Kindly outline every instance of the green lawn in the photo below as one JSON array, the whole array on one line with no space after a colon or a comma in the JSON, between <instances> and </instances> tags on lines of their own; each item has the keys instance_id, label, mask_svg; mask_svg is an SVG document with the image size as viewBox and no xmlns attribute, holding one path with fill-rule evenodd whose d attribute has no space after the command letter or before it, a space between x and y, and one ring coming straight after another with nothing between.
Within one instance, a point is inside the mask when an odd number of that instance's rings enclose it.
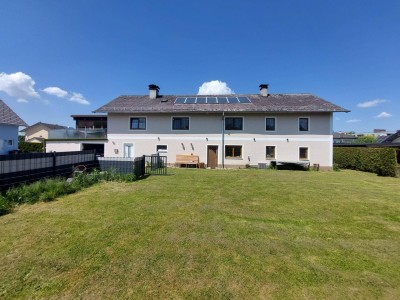
<instances>
[{"instance_id":1,"label":"green lawn","mask_svg":"<svg viewBox=\"0 0 400 300\"><path fill-rule=\"evenodd\" d=\"M259 170L217 170L171 169L168 176L154 176L132 183L103 183L53 202L22 206L13 213L0 217L0 298L65 299L191 298L199 299L224 298L249 299L260 298L333 299L356 298L400 299L400 179L380 177L373 174L353 171L329 172L306 172Z\"/></svg>"}]
</instances>

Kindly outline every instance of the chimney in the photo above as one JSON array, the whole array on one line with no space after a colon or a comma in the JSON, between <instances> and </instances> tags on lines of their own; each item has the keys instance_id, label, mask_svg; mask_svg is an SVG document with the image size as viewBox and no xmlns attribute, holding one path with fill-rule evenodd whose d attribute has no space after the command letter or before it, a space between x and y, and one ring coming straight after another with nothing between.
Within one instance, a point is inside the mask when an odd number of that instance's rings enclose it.
<instances>
[{"instance_id":1,"label":"chimney","mask_svg":"<svg viewBox=\"0 0 400 300\"><path fill-rule=\"evenodd\" d=\"M159 87L157 85L151 84L149 86L149 95L150 99L156 99L158 97Z\"/></svg>"},{"instance_id":2,"label":"chimney","mask_svg":"<svg viewBox=\"0 0 400 300\"><path fill-rule=\"evenodd\" d=\"M268 84L260 84L260 95L263 96L268 96Z\"/></svg>"}]
</instances>

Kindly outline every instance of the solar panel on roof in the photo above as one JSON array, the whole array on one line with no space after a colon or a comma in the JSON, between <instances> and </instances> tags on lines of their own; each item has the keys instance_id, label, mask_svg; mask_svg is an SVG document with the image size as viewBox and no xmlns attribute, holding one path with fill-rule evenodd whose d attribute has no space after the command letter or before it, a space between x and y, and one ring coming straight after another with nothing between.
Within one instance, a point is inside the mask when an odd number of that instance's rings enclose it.
<instances>
[{"instance_id":1,"label":"solar panel on roof","mask_svg":"<svg viewBox=\"0 0 400 300\"><path fill-rule=\"evenodd\" d=\"M219 97L218 96L217 101L219 104L228 103L227 98L225 97Z\"/></svg>"},{"instance_id":2,"label":"solar panel on roof","mask_svg":"<svg viewBox=\"0 0 400 300\"><path fill-rule=\"evenodd\" d=\"M217 98L215 97L207 97L207 103L210 104L216 104L217 102Z\"/></svg>"},{"instance_id":3,"label":"solar panel on roof","mask_svg":"<svg viewBox=\"0 0 400 300\"><path fill-rule=\"evenodd\" d=\"M239 102L242 103L251 103L250 99L247 97L238 97Z\"/></svg>"},{"instance_id":4,"label":"solar panel on roof","mask_svg":"<svg viewBox=\"0 0 400 300\"><path fill-rule=\"evenodd\" d=\"M206 104L207 102L205 97L198 97L196 103L199 104Z\"/></svg>"},{"instance_id":5,"label":"solar panel on roof","mask_svg":"<svg viewBox=\"0 0 400 300\"><path fill-rule=\"evenodd\" d=\"M194 97L188 97L187 99L186 97L186 102L184 103L188 104L192 104L196 103L196 98Z\"/></svg>"},{"instance_id":6,"label":"solar panel on roof","mask_svg":"<svg viewBox=\"0 0 400 300\"><path fill-rule=\"evenodd\" d=\"M227 98L229 102L230 103L239 103L239 101L237 97L229 97Z\"/></svg>"},{"instance_id":7,"label":"solar panel on roof","mask_svg":"<svg viewBox=\"0 0 400 300\"><path fill-rule=\"evenodd\" d=\"M176 98L176 99L175 103L178 104L184 104L186 99L187 98Z\"/></svg>"}]
</instances>

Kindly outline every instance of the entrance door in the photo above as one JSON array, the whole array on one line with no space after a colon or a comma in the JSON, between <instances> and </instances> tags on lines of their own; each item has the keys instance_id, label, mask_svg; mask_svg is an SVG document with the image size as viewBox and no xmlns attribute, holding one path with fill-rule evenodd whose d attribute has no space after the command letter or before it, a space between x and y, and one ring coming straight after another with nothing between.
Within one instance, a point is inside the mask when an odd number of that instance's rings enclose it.
<instances>
[{"instance_id":1,"label":"entrance door","mask_svg":"<svg viewBox=\"0 0 400 300\"><path fill-rule=\"evenodd\" d=\"M208 146L207 149L207 167L214 169L218 166L218 146Z\"/></svg>"},{"instance_id":2,"label":"entrance door","mask_svg":"<svg viewBox=\"0 0 400 300\"><path fill-rule=\"evenodd\" d=\"M124 144L124 157L129 158L130 158L134 157L133 152L133 144Z\"/></svg>"}]
</instances>

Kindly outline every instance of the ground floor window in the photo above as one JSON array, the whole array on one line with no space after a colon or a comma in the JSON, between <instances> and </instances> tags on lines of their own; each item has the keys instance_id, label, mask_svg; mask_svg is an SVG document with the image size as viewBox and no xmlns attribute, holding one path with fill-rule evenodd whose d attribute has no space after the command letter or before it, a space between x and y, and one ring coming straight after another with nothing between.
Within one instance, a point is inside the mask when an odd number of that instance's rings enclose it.
<instances>
[{"instance_id":1,"label":"ground floor window","mask_svg":"<svg viewBox=\"0 0 400 300\"><path fill-rule=\"evenodd\" d=\"M159 153L166 153L168 150L167 145L156 145L156 152Z\"/></svg>"},{"instance_id":2,"label":"ground floor window","mask_svg":"<svg viewBox=\"0 0 400 300\"><path fill-rule=\"evenodd\" d=\"M266 159L275 159L275 151L276 147L274 146L266 146Z\"/></svg>"},{"instance_id":3,"label":"ground floor window","mask_svg":"<svg viewBox=\"0 0 400 300\"><path fill-rule=\"evenodd\" d=\"M226 145L225 148L225 157L228 158L242 158L242 146L236 145Z\"/></svg>"},{"instance_id":4,"label":"ground floor window","mask_svg":"<svg viewBox=\"0 0 400 300\"><path fill-rule=\"evenodd\" d=\"M308 160L309 158L309 154L308 147L300 147L299 150L299 159L302 160Z\"/></svg>"},{"instance_id":5,"label":"ground floor window","mask_svg":"<svg viewBox=\"0 0 400 300\"><path fill-rule=\"evenodd\" d=\"M13 140L11 139L9 140L7 140L7 145L9 146L13 146Z\"/></svg>"}]
</instances>

